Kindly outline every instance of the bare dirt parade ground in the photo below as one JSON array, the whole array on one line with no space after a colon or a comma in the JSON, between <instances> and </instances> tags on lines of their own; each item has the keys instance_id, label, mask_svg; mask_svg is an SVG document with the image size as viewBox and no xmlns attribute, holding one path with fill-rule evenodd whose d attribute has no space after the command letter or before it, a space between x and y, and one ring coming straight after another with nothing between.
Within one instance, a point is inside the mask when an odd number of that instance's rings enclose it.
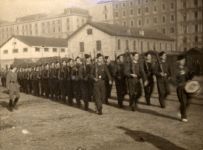
<instances>
[{"instance_id":1,"label":"bare dirt parade ground","mask_svg":"<svg viewBox=\"0 0 203 150\"><path fill-rule=\"evenodd\" d=\"M8 99L8 95L4 93L5 89L0 86L0 150L76 150L80 148L87 150L203 150L203 95L193 98L189 110L188 116L189 122L185 123L179 121L178 113L179 103L175 91L172 92L167 99L167 105L166 109L160 109L156 92L153 95L151 100L152 106L145 105L144 97L140 98L139 109L134 112L130 111L128 100L126 100L124 109L119 109L117 106L117 101L113 98L109 100L110 105L103 105L103 115L101 116L94 113L95 107L94 102L90 102L90 111L87 112L81 109L63 104L58 102L21 93L21 98L19 104L19 109L13 112L9 112L7 108ZM115 97L115 89L113 89L112 96Z\"/></svg>"}]
</instances>

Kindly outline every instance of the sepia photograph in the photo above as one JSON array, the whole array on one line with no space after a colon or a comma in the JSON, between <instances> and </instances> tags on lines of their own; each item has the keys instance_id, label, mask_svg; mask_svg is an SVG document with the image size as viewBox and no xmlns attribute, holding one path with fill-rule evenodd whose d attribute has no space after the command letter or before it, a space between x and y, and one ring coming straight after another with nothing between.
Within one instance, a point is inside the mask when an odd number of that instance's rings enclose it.
<instances>
[{"instance_id":1,"label":"sepia photograph","mask_svg":"<svg viewBox=\"0 0 203 150\"><path fill-rule=\"evenodd\" d=\"M0 150L203 150L203 22L203 0L0 0Z\"/></svg>"}]
</instances>

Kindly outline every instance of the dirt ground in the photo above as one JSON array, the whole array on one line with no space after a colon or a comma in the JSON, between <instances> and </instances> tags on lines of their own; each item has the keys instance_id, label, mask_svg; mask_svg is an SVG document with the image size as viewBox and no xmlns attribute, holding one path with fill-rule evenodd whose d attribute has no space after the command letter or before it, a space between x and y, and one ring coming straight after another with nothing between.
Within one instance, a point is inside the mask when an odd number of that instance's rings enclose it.
<instances>
[{"instance_id":1,"label":"dirt ground","mask_svg":"<svg viewBox=\"0 0 203 150\"><path fill-rule=\"evenodd\" d=\"M19 104L19 109L13 112L9 112L7 108L8 99L8 95L2 92L6 89L0 88L0 150L76 150L81 148L85 150L203 150L203 95L196 97L192 100L188 115L189 122L185 123L179 121L178 112L179 104L175 92L171 93L167 100L167 105L166 109L160 109L158 101L157 94L153 94L152 102L152 106L146 106L143 96L138 104L139 109L133 113L128 107L128 101L125 102L125 109L118 109L115 99L110 99L110 105L104 105L102 117L94 113L95 107L93 102L90 103L90 110L89 112L54 101L24 94L21 94L21 98ZM113 96L115 95L115 91L113 90Z\"/></svg>"}]
</instances>

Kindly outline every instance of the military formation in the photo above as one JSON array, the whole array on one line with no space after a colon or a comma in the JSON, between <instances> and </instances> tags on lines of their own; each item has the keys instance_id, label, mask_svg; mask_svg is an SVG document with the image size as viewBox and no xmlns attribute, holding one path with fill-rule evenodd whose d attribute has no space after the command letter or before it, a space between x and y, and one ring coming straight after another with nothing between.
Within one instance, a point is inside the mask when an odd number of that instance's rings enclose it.
<instances>
[{"instance_id":1,"label":"military formation","mask_svg":"<svg viewBox=\"0 0 203 150\"><path fill-rule=\"evenodd\" d=\"M18 82L20 86L20 91L28 94L32 94L36 96L48 98L56 101L60 101L69 105L74 105L87 111L89 110L89 101L95 101L96 111L99 115L102 115L102 107L104 103L109 104L108 100L111 96L111 92L113 81L115 84L117 97L118 107L123 108L123 103L125 95L129 95L129 106L133 112L135 111L140 97L144 94L147 105L151 105L151 100L150 100L153 90L155 82L157 83L160 107L165 108L166 107L165 100L170 93L169 88L169 80L171 80L171 72L167 60L167 55L165 52L153 53L149 51L141 55L136 52L129 52L115 57L115 61L111 62L108 56L104 56L99 53L93 58L85 53L83 58L77 57L75 59L69 58L59 59L49 62L40 63L30 66L17 66L17 70L12 72L16 72L17 81L10 81L11 75L7 75L7 86L13 82ZM178 67L181 67L182 72L177 73L177 93L181 106L180 106L182 121L187 121L186 110L187 107L185 103L188 101L187 93L184 92L182 86L193 76L188 77L189 73L185 66L185 62L181 62L185 59L183 56L178 56ZM12 93L10 94L11 104L13 101L15 106L19 98L18 90L16 91L17 99L12 100ZM156 61L152 61L154 57ZM82 100L84 105L82 107Z\"/></svg>"}]
</instances>

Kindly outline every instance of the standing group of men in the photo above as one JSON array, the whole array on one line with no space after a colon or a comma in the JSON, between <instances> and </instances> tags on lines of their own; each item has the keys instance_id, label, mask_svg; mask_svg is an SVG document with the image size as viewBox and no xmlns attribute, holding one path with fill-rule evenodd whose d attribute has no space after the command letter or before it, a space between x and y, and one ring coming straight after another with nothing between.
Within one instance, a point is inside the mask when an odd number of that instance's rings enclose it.
<instances>
[{"instance_id":1,"label":"standing group of men","mask_svg":"<svg viewBox=\"0 0 203 150\"><path fill-rule=\"evenodd\" d=\"M154 85L154 75L156 79L159 96L159 100L161 108L166 108L165 100L168 94L169 94L168 81L171 75L169 67L166 61L167 60L167 56L165 52L161 52L156 55L157 62L153 64L152 58L152 54L148 52L144 54L144 60L140 61L140 55L136 52L129 53L129 52L124 55L120 55L115 58L115 62L111 63L109 58L105 57L101 54L97 54L96 58L92 62L91 56L86 54L85 53L84 58L78 57L74 59L62 59L61 61L57 61L24 68L20 66L17 70L17 79L20 85L22 92L57 100L61 100L69 105L73 105L73 99L75 99L78 107L81 107L81 100L83 100L85 110L88 110L89 106L89 101L94 100L95 102L97 114L102 115L102 104L104 103L108 104L108 99L111 95L112 82L115 81L118 105L122 109L125 95L129 93L129 105L132 111L136 110L138 101L142 94L142 89L144 89L145 97L147 105L151 104L150 100ZM185 57L178 57L179 65L183 71L177 74L178 84L177 92L179 100L181 104L181 111L182 119L186 119L186 106L185 101L187 101L187 93L184 92L182 85L186 83L188 79L184 76L187 76L187 72L184 69L186 64L181 60ZM9 80L9 76L7 74L7 84L14 82ZM19 99L19 95L17 93L17 99Z\"/></svg>"}]
</instances>

